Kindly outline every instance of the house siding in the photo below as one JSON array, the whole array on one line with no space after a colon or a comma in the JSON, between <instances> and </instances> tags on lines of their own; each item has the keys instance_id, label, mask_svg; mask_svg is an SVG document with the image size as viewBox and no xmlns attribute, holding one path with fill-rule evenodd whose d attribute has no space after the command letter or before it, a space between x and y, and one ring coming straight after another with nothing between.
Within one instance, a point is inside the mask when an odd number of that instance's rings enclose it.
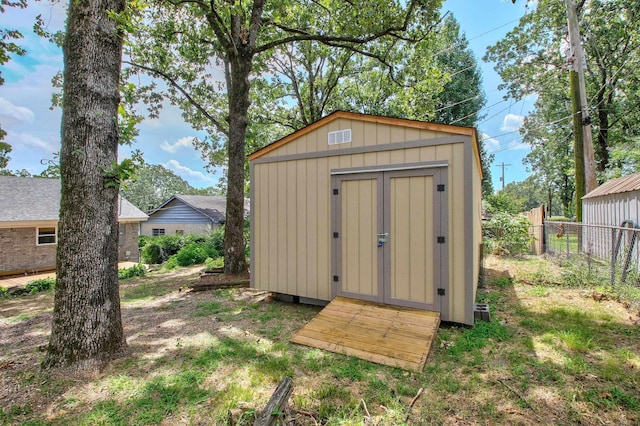
<instances>
[{"instance_id":1,"label":"house siding","mask_svg":"<svg viewBox=\"0 0 640 426\"><path fill-rule=\"evenodd\" d=\"M0 275L6 275L14 273L32 273L44 270L55 269L56 257L56 245L42 245L38 246L36 243L36 228L8 228L4 229L0 229Z\"/></svg>"},{"instance_id":2,"label":"house siding","mask_svg":"<svg viewBox=\"0 0 640 426\"><path fill-rule=\"evenodd\" d=\"M164 223L150 223L146 222L141 224L141 235L148 236L152 236L152 230L157 228L165 230L165 235L175 234L178 231L183 231L184 234L191 234L202 235L207 234L221 226L216 224L186 224Z\"/></svg>"},{"instance_id":3,"label":"house siding","mask_svg":"<svg viewBox=\"0 0 640 426\"><path fill-rule=\"evenodd\" d=\"M181 230L186 234L206 234L220 226L204 215L191 207L176 199L167 204L163 209L152 214L147 221L141 224L141 234L147 236L152 236L152 230L155 228L165 229L165 235L175 234L177 230Z\"/></svg>"}]
</instances>

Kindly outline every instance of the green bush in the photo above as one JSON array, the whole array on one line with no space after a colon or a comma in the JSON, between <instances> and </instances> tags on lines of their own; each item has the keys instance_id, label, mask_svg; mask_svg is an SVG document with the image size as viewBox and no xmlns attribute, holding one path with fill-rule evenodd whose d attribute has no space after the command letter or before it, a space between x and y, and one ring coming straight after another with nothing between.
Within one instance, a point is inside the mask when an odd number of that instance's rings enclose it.
<instances>
[{"instance_id":1,"label":"green bush","mask_svg":"<svg viewBox=\"0 0 640 426\"><path fill-rule=\"evenodd\" d=\"M137 264L129 268L118 269L118 279L122 280L135 277L144 276L147 272L145 266L141 264Z\"/></svg>"},{"instance_id":2,"label":"green bush","mask_svg":"<svg viewBox=\"0 0 640 426\"><path fill-rule=\"evenodd\" d=\"M224 225L214 230L210 235L210 242L212 246L221 256L224 252Z\"/></svg>"},{"instance_id":3,"label":"green bush","mask_svg":"<svg viewBox=\"0 0 640 426\"><path fill-rule=\"evenodd\" d=\"M216 268L220 268L224 266L224 258L222 257L218 257L214 258L208 257L205 261L205 271L211 271L215 269Z\"/></svg>"},{"instance_id":4,"label":"green bush","mask_svg":"<svg viewBox=\"0 0 640 426\"><path fill-rule=\"evenodd\" d=\"M29 294L34 294L39 292L51 290L55 288L55 282L56 282L55 278L40 278L42 279L37 279L30 282L26 284L25 289Z\"/></svg>"},{"instance_id":5,"label":"green bush","mask_svg":"<svg viewBox=\"0 0 640 426\"><path fill-rule=\"evenodd\" d=\"M530 249L530 240L529 231L530 223L525 217L506 213L496 213L492 218L483 225L487 250L489 253L500 256L514 256L528 252Z\"/></svg>"},{"instance_id":6,"label":"green bush","mask_svg":"<svg viewBox=\"0 0 640 426\"><path fill-rule=\"evenodd\" d=\"M0 288L0 299L7 298L9 297L8 290L7 288L1 287Z\"/></svg>"},{"instance_id":7,"label":"green bush","mask_svg":"<svg viewBox=\"0 0 640 426\"><path fill-rule=\"evenodd\" d=\"M184 247L175 255L177 264L180 266L188 266L202 263L209 257L214 257L217 253L210 245L206 244L192 242Z\"/></svg>"},{"instance_id":8,"label":"green bush","mask_svg":"<svg viewBox=\"0 0 640 426\"><path fill-rule=\"evenodd\" d=\"M150 264L158 264L162 263L165 259L164 255L163 250L159 242L151 240L142 248L141 255L141 259L143 263Z\"/></svg>"}]
</instances>

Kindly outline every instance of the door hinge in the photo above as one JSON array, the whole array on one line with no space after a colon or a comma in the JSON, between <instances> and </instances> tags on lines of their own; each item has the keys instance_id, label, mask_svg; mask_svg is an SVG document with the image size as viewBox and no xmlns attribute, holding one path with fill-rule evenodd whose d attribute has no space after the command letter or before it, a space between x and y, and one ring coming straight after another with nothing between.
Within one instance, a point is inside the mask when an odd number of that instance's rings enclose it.
<instances>
[{"instance_id":1,"label":"door hinge","mask_svg":"<svg viewBox=\"0 0 640 426\"><path fill-rule=\"evenodd\" d=\"M339 233L337 232L333 232L333 238L339 238Z\"/></svg>"},{"instance_id":2,"label":"door hinge","mask_svg":"<svg viewBox=\"0 0 640 426\"><path fill-rule=\"evenodd\" d=\"M333 281L336 282L340 281L339 280L339 277L336 275L333 276Z\"/></svg>"},{"instance_id":3,"label":"door hinge","mask_svg":"<svg viewBox=\"0 0 640 426\"><path fill-rule=\"evenodd\" d=\"M437 295L440 296L445 296L445 289L443 288L438 288L437 291Z\"/></svg>"},{"instance_id":4,"label":"door hinge","mask_svg":"<svg viewBox=\"0 0 640 426\"><path fill-rule=\"evenodd\" d=\"M444 192L445 190L445 185L443 184L438 184L437 187L437 191L440 192Z\"/></svg>"},{"instance_id":5,"label":"door hinge","mask_svg":"<svg viewBox=\"0 0 640 426\"><path fill-rule=\"evenodd\" d=\"M438 236L437 239L437 243L441 244L445 243L445 237L443 236Z\"/></svg>"},{"instance_id":6,"label":"door hinge","mask_svg":"<svg viewBox=\"0 0 640 426\"><path fill-rule=\"evenodd\" d=\"M333 190L333 195L339 195L339 189L335 188Z\"/></svg>"}]
</instances>

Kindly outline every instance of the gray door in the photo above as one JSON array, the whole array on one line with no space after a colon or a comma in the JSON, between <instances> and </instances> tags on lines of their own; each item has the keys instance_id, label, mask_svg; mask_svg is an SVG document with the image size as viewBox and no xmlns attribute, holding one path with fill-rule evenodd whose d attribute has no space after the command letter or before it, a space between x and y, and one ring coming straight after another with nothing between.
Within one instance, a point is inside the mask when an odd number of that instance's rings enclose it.
<instances>
[{"instance_id":1,"label":"gray door","mask_svg":"<svg viewBox=\"0 0 640 426\"><path fill-rule=\"evenodd\" d=\"M333 295L343 296L389 304L439 311L446 305L447 269L447 216L446 169L438 168L333 175L333 263Z\"/></svg>"}]
</instances>

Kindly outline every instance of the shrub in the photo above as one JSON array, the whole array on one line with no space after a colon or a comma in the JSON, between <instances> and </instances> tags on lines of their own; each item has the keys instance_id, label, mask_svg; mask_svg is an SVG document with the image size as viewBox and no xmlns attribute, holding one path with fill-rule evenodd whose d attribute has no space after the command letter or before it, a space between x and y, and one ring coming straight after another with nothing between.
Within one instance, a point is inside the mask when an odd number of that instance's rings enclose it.
<instances>
[{"instance_id":1,"label":"shrub","mask_svg":"<svg viewBox=\"0 0 640 426\"><path fill-rule=\"evenodd\" d=\"M208 257L205 261L205 271L211 271L215 269L216 268L220 268L224 266L224 258L222 257L218 257L214 258Z\"/></svg>"},{"instance_id":2,"label":"shrub","mask_svg":"<svg viewBox=\"0 0 640 426\"><path fill-rule=\"evenodd\" d=\"M143 248L141 252L141 259L143 263L150 264L157 264L162 263L165 259L163 254L163 250L159 242L151 240Z\"/></svg>"},{"instance_id":3,"label":"shrub","mask_svg":"<svg viewBox=\"0 0 640 426\"><path fill-rule=\"evenodd\" d=\"M9 297L8 290L7 288L1 287L0 288L0 299L7 298Z\"/></svg>"},{"instance_id":4,"label":"shrub","mask_svg":"<svg viewBox=\"0 0 640 426\"><path fill-rule=\"evenodd\" d=\"M206 244L200 244L193 242L195 243L190 243L184 247L175 255L177 264L180 266L188 266L202 263L209 257L215 256L217 254L213 248Z\"/></svg>"},{"instance_id":5,"label":"shrub","mask_svg":"<svg viewBox=\"0 0 640 426\"><path fill-rule=\"evenodd\" d=\"M55 278L40 278L42 279L37 279L30 282L26 284L25 289L29 294L34 294L39 292L51 290L55 288Z\"/></svg>"},{"instance_id":6,"label":"shrub","mask_svg":"<svg viewBox=\"0 0 640 426\"><path fill-rule=\"evenodd\" d=\"M119 269L118 272L118 278L121 280L140 276L144 276L146 273L146 267L140 263L129 268Z\"/></svg>"},{"instance_id":7,"label":"shrub","mask_svg":"<svg viewBox=\"0 0 640 426\"><path fill-rule=\"evenodd\" d=\"M525 217L503 213L496 213L484 226L488 252L500 256L513 256L527 252L530 247L530 240L529 231L530 223Z\"/></svg>"},{"instance_id":8,"label":"shrub","mask_svg":"<svg viewBox=\"0 0 640 426\"><path fill-rule=\"evenodd\" d=\"M211 232L209 240L211 245L217 252L219 256L224 252L224 225Z\"/></svg>"}]
</instances>

